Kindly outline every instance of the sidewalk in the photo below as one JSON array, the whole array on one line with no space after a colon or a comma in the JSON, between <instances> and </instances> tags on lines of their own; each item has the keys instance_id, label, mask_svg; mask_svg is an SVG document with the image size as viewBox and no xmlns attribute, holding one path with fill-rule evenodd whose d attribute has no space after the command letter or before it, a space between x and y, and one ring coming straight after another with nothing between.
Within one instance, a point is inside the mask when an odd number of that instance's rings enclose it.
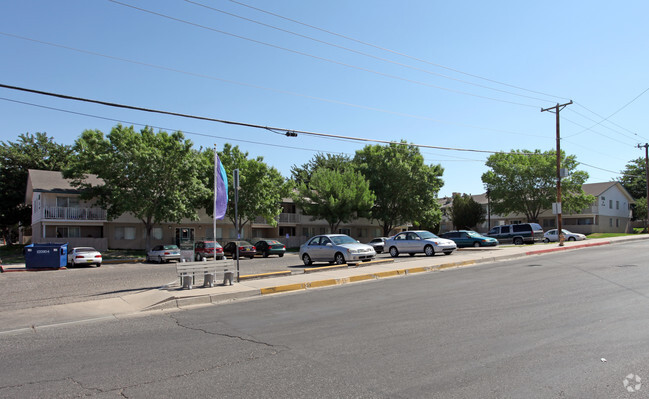
<instances>
[{"instance_id":1,"label":"sidewalk","mask_svg":"<svg viewBox=\"0 0 649 399\"><path fill-rule=\"evenodd\" d=\"M4 321L0 327L0 335L16 332L34 331L62 324L121 317L147 311L157 311L187 307L197 305L222 303L240 299L292 291L312 289L378 279L422 273L528 256L640 240L649 239L649 235L639 235L571 242L566 242L564 247L559 247L557 243L540 246L526 246L486 248L470 248L457 251L450 256L438 255L431 257L418 256L401 262L395 262L391 259L384 259L360 264L355 267L345 265L305 269L305 273L275 277L257 278L250 276L230 286L200 287L201 281L195 282L200 285L191 290L181 290L178 284L144 292L124 295L121 297L4 312L0 310L0 319Z\"/></svg>"}]
</instances>

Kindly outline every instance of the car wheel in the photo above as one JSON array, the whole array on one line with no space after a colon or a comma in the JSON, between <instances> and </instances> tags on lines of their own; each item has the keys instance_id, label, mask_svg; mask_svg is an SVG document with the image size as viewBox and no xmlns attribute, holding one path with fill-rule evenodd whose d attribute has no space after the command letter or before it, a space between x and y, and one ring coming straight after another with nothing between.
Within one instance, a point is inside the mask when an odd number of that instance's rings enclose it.
<instances>
[{"instance_id":1,"label":"car wheel","mask_svg":"<svg viewBox=\"0 0 649 399\"><path fill-rule=\"evenodd\" d=\"M550 242L549 237L548 239L547 237L543 239L544 243L549 243Z\"/></svg>"},{"instance_id":2,"label":"car wheel","mask_svg":"<svg viewBox=\"0 0 649 399\"><path fill-rule=\"evenodd\" d=\"M270 253L269 255L269 251L268 253L267 251L263 253L263 257L265 258L269 257Z\"/></svg>"},{"instance_id":3,"label":"car wheel","mask_svg":"<svg viewBox=\"0 0 649 399\"><path fill-rule=\"evenodd\" d=\"M395 247L391 247L389 250L390 255L393 257L397 257L399 256L399 252L397 248Z\"/></svg>"},{"instance_id":4,"label":"car wheel","mask_svg":"<svg viewBox=\"0 0 649 399\"><path fill-rule=\"evenodd\" d=\"M481 246L479 242L477 242L477 241L473 243L473 247L477 248Z\"/></svg>"},{"instance_id":5,"label":"car wheel","mask_svg":"<svg viewBox=\"0 0 649 399\"><path fill-rule=\"evenodd\" d=\"M428 245L424 248L424 252L426 256L434 256L435 254L434 248L430 245Z\"/></svg>"},{"instance_id":6,"label":"car wheel","mask_svg":"<svg viewBox=\"0 0 649 399\"><path fill-rule=\"evenodd\" d=\"M157 261L159 264L163 263L163 261L161 257L159 256Z\"/></svg>"},{"instance_id":7,"label":"car wheel","mask_svg":"<svg viewBox=\"0 0 649 399\"><path fill-rule=\"evenodd\" d=\"M414 253L409 253L409 256L413 257L417 254Z\"/></svg>"},{"instance_id":8,"label":"car wheel","mask_svg":"<svg viewBox=\"0 0 649 399\"><path fill-rule=\"evenodd\" d=\"M523 243L523 239L519 237L518 237L514 239L513 242L514 245L522 245Z\"/></svg>"},{"instance_id":9,"label":"car wheel","mask_svg":"<svg viewBox=\"0 0 649 399\"><path fill-rule=\"evenodd\" d=\"M283 257L285 255L283 254L279 254L279 257Z\"/></svg>"},{"instance_id":10,"label":"car wheel","mask_svg":"<svg viewBox=\"0 0 649 399\"><path fill-rule=\"evenodd\" d=\"M302 257L303 263L307 266L312 265L313 262L309 255L305 253Z\"/></svg>"},{"instance_id":11,"label":"car wheel","mask_svg":"<svg viewBox=\"0 0 649 399\"><path fill-rule=\"evenodd\" d=\"M96 266L97 267L101 267L101 263L97 263Z\"/></svg>"},{"instance_id":12,"label":"car wheel","mask_svg":"<svg viewBox=\"0 0 649 399\"><path fill-rule=\"evenodd\" d=\"M337 252L334 257L335 264L342 265L340 264L345 264L345 259L343 255L344 254Z\"/></svg>"},{"instance_id":13,"label":"car wheel","mask_svg":"<svg viewBox=\"0 0 649 399\"><path fill-rule=\"evenodd\" d=\"M570 237L569 236L568 241L576 241L576 238L574 237Z\"/></svg>"},{"instance_id":14,"label":"car wheel","mask_svg":"<svg viewBox=\"0 0 649 399\"><path fill-rule=\"evenodd\" d=\"M249 256L249 259L254 259L254 254L253 256Z\"/></svg>"},{"instance_id":15,"label":"car wheel","mask_svg":"<svg viewBox=\"0 0 649 399\"><path fill-rule=\"evenodd\" d=\"M445 254L443 255L451 255L452 253L452 251L447 251L443 253Z\"/></svg>"}]
</instances>

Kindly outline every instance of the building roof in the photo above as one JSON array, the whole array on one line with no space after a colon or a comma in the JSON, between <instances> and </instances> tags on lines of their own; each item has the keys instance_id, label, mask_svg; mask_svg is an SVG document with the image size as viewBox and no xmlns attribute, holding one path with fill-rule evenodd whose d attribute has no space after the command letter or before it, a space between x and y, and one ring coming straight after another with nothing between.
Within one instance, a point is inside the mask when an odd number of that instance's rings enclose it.
<instances>
[{"instance_id":1,"label":"building roof","mask_svg":"<svg viewBox=\"0 0 649 399\"><path fill-rule=\"evenodd\" d=\"M26 202L30 204L33 192L44 192L59 193L78 194L79 190L70 184L71 180L65 179L60 171L52 171L29 169L28 172L28 185L26 195ZM85 181L94 185L103 185L105 181L90 173L85 180Z\"/></svg>"}]
</instances>

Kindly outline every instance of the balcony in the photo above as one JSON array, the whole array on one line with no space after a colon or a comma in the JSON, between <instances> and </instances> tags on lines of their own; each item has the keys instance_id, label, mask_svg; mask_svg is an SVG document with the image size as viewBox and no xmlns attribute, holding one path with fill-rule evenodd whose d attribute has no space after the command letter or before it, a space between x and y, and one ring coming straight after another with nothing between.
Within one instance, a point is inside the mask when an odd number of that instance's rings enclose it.
<instances>
[{"instance_id":1,"label":"balcony","mask_svg":"<svg viewBox=\"0 0 649 399\"><path fill-rule=\"evenodd\" d=\"M281 213L276 219L279 223L283 223L294 224L300 222L300 214L292 213ZM265 218L261 217L256 217L252 224L257 225L264 225L269 226Z\"/></svg>"},{"instance_id":2,"label":"balcony","mask_svg":"<svg viewBox=\"0 0 649 399\"><path fill-rule=\"evenodd\" d=\"M106 210L99 208L62 207L44 207L41 214L36 213L35 216L37 220L50 220L73 221L106 221Z\"/></svg>"}]
</instances>

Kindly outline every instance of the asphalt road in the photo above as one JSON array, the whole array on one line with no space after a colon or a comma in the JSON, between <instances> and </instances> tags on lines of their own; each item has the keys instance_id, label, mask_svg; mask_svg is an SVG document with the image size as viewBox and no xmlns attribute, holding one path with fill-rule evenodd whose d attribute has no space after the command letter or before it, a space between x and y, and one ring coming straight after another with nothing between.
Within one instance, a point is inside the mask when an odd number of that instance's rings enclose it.
<instances>
[{"instance_id":1,"label":"asphalt road","mask_svg":"<svg viewBox=\"0 0 649 399\"><path fill-rule=\"evenodd\" d=\"M68 397L87 396L104 398L195 397L238 398L242 397L321 398L339 397L402 398L645 398L649 389L649 277L648 242L637 242L522 258L517 260L306 291L220 305L107 321L60 326L29 333L0 336L0 397Z\"/></svg>"}]
</instances>

